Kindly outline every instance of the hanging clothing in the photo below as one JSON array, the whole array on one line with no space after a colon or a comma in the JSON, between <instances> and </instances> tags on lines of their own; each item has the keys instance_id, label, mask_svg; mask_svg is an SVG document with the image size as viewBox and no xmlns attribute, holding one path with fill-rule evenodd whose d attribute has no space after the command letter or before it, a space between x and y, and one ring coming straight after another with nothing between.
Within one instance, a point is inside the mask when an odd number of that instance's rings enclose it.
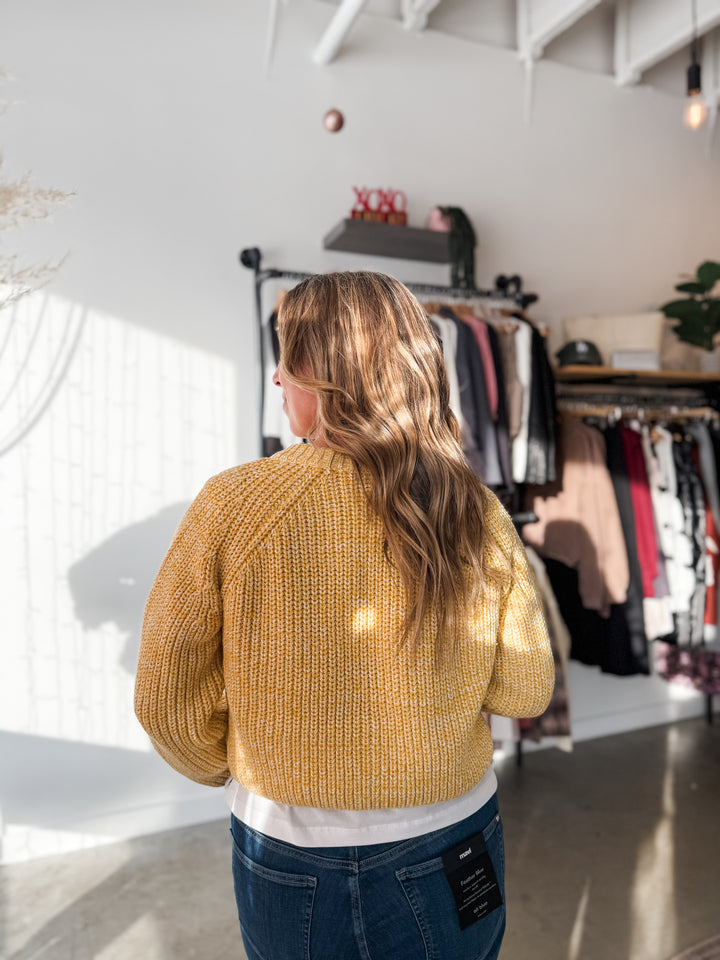
<instances>
[{"instance_id":1,"label":"hanging clothing","mask_svg":"<svg viewBox=\"0 0 720 960\"><path fill-rule=\"evenodd\" d=\"M654 582L658 575L658 546L655 535L655 524L648 478L642 446L642 438L639 432L622 424L620 428L632 504L636 541L641 574L643 597L654 597Z\"/></svg>"},{"instance_id":2,"label":"hanging clothing","mask_svg":"<svg viewBox=\"0 0 720 960\"><path fill-rule=\"evenodd\" d=\"M682 647L672 644L659 642L655 645L656 651L656 671L659 676L668 681L680 684L707 695L720 695L720 651L701 647L693 648Z\"/></svg>"},{"instance_id":3,"label":"hanging clothing","mask_svg":"<svg viewBox=\"0 0 720 960\"><path fill-rule=\"evenodd\" d=\"M530 413L530 396L532 372L532 331L529 324L524 323L519 325L515 335L516 359L517 365L516 369L517 377L522 389L522 403L520 415L520 426L513 442L512 453L512 460L513 480L518 483L523 483L526 479L528 456L528 440Z\"/></svg>"},{"instance_id":4,"label":"hanging clothing","mask_svg":"<svg viewBox=\"0 0 720 960\"><path fill-rule=\"evenodd\" d=\"M642 451L644 458L650 496L657 551L657 560L658 574L653 584L653 596L643 598L643 610L646 634L648 642L673 633L674 627L670 589L666 561L666 556L659 524L658 504L661 503L660 476L657 459L648 426L644 425L641 432ZM650 657L649 664L651 669L653 661Z\"/></svg>"},{"instance_id":5,"label":"hanging clothing","mask_svg":"<svg viewBox=\"0 0 720 960\"><path fill-rule=\"evenodd\" d=\"M553 374L547 356L544 339L536 328L531 327L531 364L530 405L528 421L528 446L525 482L531 484L544 484L555 480L555 462L556 458L554 425L556 420L555 384Z\"/></svg>"},{"instance_id":6,"label":"hanging clothing","mask_svg":"<svg viewBox=\"0 0 720 960\"><path fill-rule=\"evenodd\" d=\"M577 570L581 600L586 608L608 617L611 604L626 601L629 580L628 558L616 499L606 462L605 444L600 431L574 418L566 417L561 421L558 433L560 452L560 478L555 482L538 487L529 488L527 507L537 515L539 521L523 526L523 539L537 550L542 557L557 560Z\"/></svg>"},{"instance_id":7,"label":"hanging clothing","mask_svg":"<svg viewBox=\"0 0 720 960\"><path fill-rule=\"evenodd\" d=\"M467 431L467 426L464 421L460 396L460 387L457 372L457 328L450 320L434 314L430 319L441 344L449 388L449 402L450 408L457 418L463 436Z\"/></svg>"},{"instance_id":8,"label":"hanging clothing","mask_svg":"<svg viewBox=\"0 0 720 960\"><path fill-rule=\"evenodd\" d=\"M566 623L571 640L570 658L587 665L600 667L603 672L614 672L609 665L606 630L606 618L601 617L598 612L584 607L580 595L578 583L578 571L557 560L545 556L544 561L546 570L562 619Z\"/></svg>"},{"instance_id":9,"label":"hanging clothing","mask_svg":"<svg viewBox=\"0 0 720 960\"><path fill-rule=\"evenodd\" d=\"M567 679L567 668L571 645L570 637L567 626L562 618L544 563L538 554L531 548L526 548L526 553L537 582L547 625L555 666L555 684L550 703L546 711L541 716L518 721L522 739L531 739L537 742L546 738L553 738L557 746L565 750L572 750L569 698L569 689Z\"/></svg>"},{"instance_id":10,"label":"hanging clothing","mask_svg":"<svg viewBox=\"0 0 720 960\"><path fill-rule=\"evenodd\" d=\"M705 503L703 489L692 460L690 435L683 435L674 441L673 452L677 478L678 496L683 509L684 525L684 532L690 546L688 579L693 581L688 611L679 611L677 615L677 631L678 643L696 645L702 643L705 597Z\"/></svg>"},{"instance_id":11,"label":"hanging clothing","mask_svg":"<svg viewBox=\"0 0 720 960\"><path fill-rule=\"evenodd\" d=\"M661 637L671 642L678 642L676 616L683 611L689 613L690 601L694 588L694 573L692 569L692 545L685 531L683 508L679 499L672 435L667 429L656 424L653 428L653 448L657 470L657 485L651 488L660 546L665 562L666 573L670 595L670 607L673 617L672 629Z\"/></svg>"},{"instance_id":12,"label":"hanging clothing","mask_svg":"<svg viewBox=\"0 0 720 960\"><path fill-rule=\"evenodd\" d=\"M718 474L710 432L706 424L701 422L697 422L688 425L685 430L694 440L697 446L699 472L714 518L715 526L720 530L720 487L718 481Z\"/></svg>"},{"instance_id":13,"label":"hanging clothing","mask_svg":"<svg viewBox=\"0 0 720 960\"><path fill-rule=\"evenodd\" d=\"M465 431L463 435L463 449L471 467L484 482L491 486L500 486L504 482L499 460L495 425L489 403L481 354L471 328L448 308L442 308L440 314L445 321L454 325L456 337L456 369Z\"/></svg>"},{"instance_id":14,"label":"hanging clothing","mask_svg":"<svg viewBox=\"0 0 720 960\"><path fill-rule=\"evenodd\" d=\"M706 498L706 553L705 576L706 584L705 607L703 623L703 641L711 641L717 639L718 611L718 583L720 579L720 532L715 523L714 514Z\"/></svg>"},{"instance_id":15,"label":"hanging clothing","mask_svg":"<svg viewBox=\"0 0 720 960\"><path fill-rule=\"evenodd\" d=\"M706 583L707 587L704 622L704 638L709 641L717 636L720 580L720 486L713 445L709 429L705 423L693 423L687 427L688 434L692 436L696 443L696 463L703 485L706 501Z\"/></svg>"},{"instance_id":16,"label":"hanging clothing","mask_svg":"<svg viewBox=\"0 0 720 960\"><path fill-rule=\"evenodd\" d=\"M513 488L512 469L507 397L507 391L499 344L499 336L496 330L491 326L487 325L488 338L494 365L497 390L496 435L498 455L504 486L509 489Z\"/></svg>"},{"instance_id":17,"label":"hanging clothing","mask_svg":"<svg viewBox=\"0 0 720 960\"><path fill-rule=\"evenodd\" d=\"M649 663L647 641L644 621L642 575L638 555L633 506L621 427L609 426L603 431L605 439L607 462L619 512L629 570L629 580L626 600L612 607L607 626L608 651L607 662L611 671L619 675L649 674Z\"/></svg>"},{"instance_id":18,"label":"hanging clothing","mask_svg":"<svg viewBox=\"0 0 720 960\"><path fill-rule=\"evenodd\" d=\"M493 420L497 420L498 401L499 397L498 382L496 371L496 364L490 342L490 335L488 325L485 321L473 316L463 315L460 319L468 325L472 331L478 347L482 361L488 402L491 416Z\"/></svg>"},{"instance_id":19,"label":"hanging clothing","mask_svg":"<svg viewBox=\"0 0 720 960\"><path fill-rule=\"evenodd\" d=\"M560 542L557 551L548 552L546 543L539 548L563 618L570 631L572 658L589 665L598 665L602 671L622 676L649 672L647 646L644 631L642 580L637 560L631 499L620 432L616 427L604 433L574 418L565 418L561 423L558 440L561 481L557 503L574 506L574 520L563 528L562 521L544 516L545 502L536 496L530 503L549 533L558 533ZM584 563L576 563L567 549L578 529L583 533L580 542L591 546ZM624 569L623 590L614 602L603 572L614 573L619 563ZM588 601L601 589L605 603L591 608ZM523 527L523 537L533 543L534 524ZM612 531L610 554L600 538ZM598 558L604 558L608 566L604 567ZM553 509L558 504L550 500Z\"/></svg>"},{"instance_id":20,"label":"hanging clothing","mask_svg":"<svg viewBox=\"0 0 720 960\"><path fill-rule=\"evenodd\" d=\"M507 325L498 326L496 330L498 347L501 359L503 380L505 385L505 395L507 399L509 437L512 441L519 434L522 425L523 387L518 375L516 344L517 323L511 327Z\"/></svg>"}]
</instances>

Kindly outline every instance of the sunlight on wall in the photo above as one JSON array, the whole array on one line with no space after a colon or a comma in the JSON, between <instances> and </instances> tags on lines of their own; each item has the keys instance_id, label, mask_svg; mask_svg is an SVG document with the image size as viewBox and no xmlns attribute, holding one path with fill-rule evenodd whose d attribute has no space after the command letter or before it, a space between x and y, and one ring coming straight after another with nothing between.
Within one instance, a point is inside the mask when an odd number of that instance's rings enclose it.
<instances>
[{"instance_id":1,"label":"sunlight on wall","mask_svg":"<svg viewBox=\"0 0 720 960\"><path fill-rule=\"evenodd\" d=\"M234 368L230 361L47 294L37 294L19 302L0 336L0 472L3 489L1 581L8 592L3 605L4 660L0 678L0 741L13 755L13 734L24 735L24 751L45 738L140 751L151 750L132 710L134 672L144 600L181 515L207 478L234 463L236 445Z\"/></svg>"}]
</instances>

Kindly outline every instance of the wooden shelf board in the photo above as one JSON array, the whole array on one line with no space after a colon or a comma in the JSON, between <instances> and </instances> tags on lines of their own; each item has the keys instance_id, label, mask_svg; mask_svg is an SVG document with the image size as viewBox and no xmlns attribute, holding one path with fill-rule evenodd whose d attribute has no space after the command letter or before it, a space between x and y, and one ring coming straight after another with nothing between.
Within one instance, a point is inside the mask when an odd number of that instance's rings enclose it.
<instances>
[{"instance_id":1,"label":"wooden shelf board","mask_svg":"<svg viewBox=\"0 0 720 960\"><path fill-rule=\"evenodd\" d=\"M720 374L694 371L660 370L655 371L647 370L626 370L603 366L573 365L554 369L555 380L559 382L585 382L615 379L631 382L651 384L656 383L669 383L689 385L695 383L720 383Z\"/></svg>"},{"instance_id":2,"label":"wooden shelf board","mask_svg":"<svg viewBox=\"0 0 720 960\"><path fill-rule=\"evenodd\" d=\"M442 263L449 263L449 235L441 232L377 222L352 219L344 219L326 235L323 241L324 249L378 256Z\"/></svg>"}]
</instances>

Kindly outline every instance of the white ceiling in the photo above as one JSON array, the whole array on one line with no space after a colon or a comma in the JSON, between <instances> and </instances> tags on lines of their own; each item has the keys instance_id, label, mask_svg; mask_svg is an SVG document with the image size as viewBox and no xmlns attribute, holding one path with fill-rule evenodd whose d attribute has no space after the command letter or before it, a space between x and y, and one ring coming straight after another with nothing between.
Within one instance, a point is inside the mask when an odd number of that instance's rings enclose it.
<instances>
[{"instance_id":1,"label":"white ceiling","mask_svg":"<svg viewBox=\"0 0 720 960\"><path fill-rule=\"evenodd\" d=\"M619 84L646 83L678 97L684 96L694 9L703 70L703 92L711 108L720 101L720 0L328 0L328 31L318 39L314 60L321 65L343 55L343 40L352 30L353 21L360 14L386 18L412 28L439 31L474 43L514 49L521 59L532 64L544 58L581 70L613 75Z\"/></svg>"}]
</instances>

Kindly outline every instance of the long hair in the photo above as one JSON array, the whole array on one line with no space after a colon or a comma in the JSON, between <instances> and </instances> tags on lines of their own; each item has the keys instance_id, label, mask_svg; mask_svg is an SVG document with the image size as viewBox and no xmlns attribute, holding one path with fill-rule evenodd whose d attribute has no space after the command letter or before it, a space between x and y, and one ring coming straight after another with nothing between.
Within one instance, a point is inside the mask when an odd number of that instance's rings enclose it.
<instances>
[{"instance_id":1,"label":"long hair","mask_svg":"<svg viewBox=\"0 0 720 960\"><path fill-rule=\"evenodd\" d=\"M502 578L502 570L487 558L495 543L484 521L487 501L486 489L467 465L461 448L459 425L449 406L449 387L441 350L424 309L406 287L391 277L371 272L344 272L313 276L292 289L283 300L278 317L280 361L288 380L318 395L318 412L308 437L322 437L329 448L351 456L361 477L367 477L366 493L385 530L387 556L399 573L407 598L402 640L418 650L427 616L432 612L436 619L435 657L438 664L451 657L461 622L479 597L485 580Z\"/></svg>"}]
</instances>

